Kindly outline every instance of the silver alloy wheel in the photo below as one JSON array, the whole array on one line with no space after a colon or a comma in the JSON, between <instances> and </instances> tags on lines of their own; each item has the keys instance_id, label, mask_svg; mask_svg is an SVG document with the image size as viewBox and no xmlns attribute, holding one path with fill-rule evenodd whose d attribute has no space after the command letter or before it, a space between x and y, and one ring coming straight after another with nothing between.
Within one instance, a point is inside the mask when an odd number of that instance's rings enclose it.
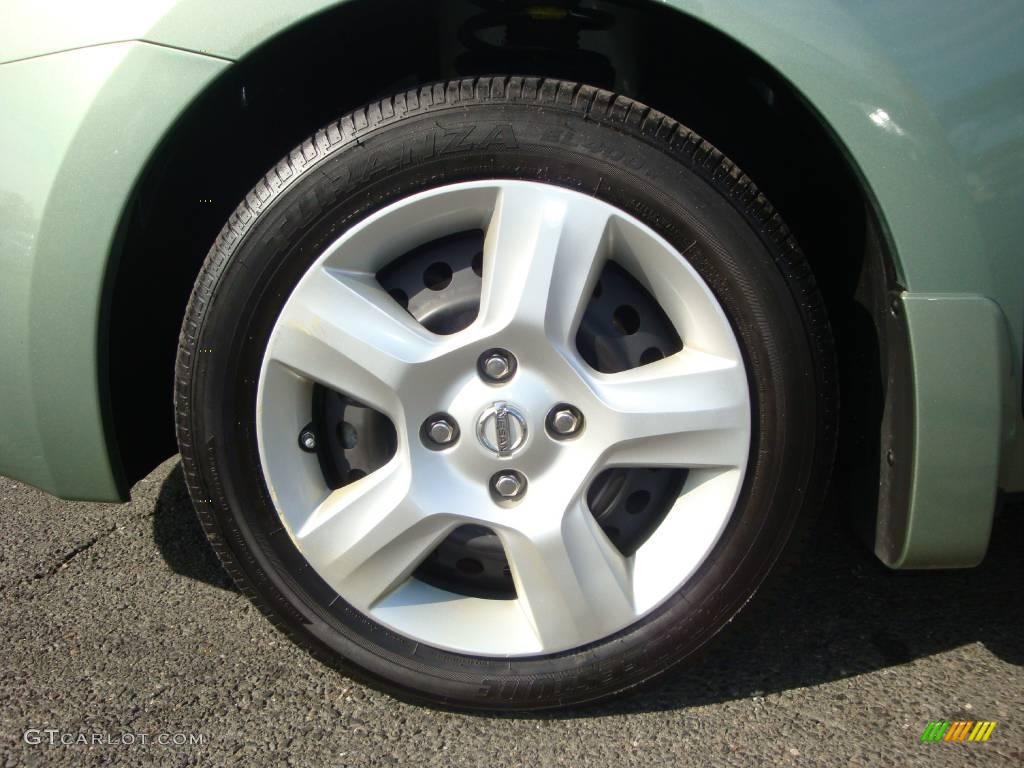
<instances>
[{"instance_id":1,"label":"silver alloy wheel","mask_svg":"<svg viewBox=\"0 0 1024 768\"><path fill-rule=\"evenodd\" d=\"M522 656L563 651L601 639L634 623L678 590L711 551L734 508L744 476L750 444L750 396L742 358L729 321L705 283L676 249L636 218L586 194L535 182L497 180L455 184L414 195L372 215L331 244L297 284L276 322L263 361L257 398L257 433L263 476L286 531L315 571L344 600L376 621L419 642L474 655ZM375 280L376 271L413 247L447 234L477 228L485 230L480 311L471 326L450 335L432 334L409 315ZM601 374L584 363L575 346L576 328L603 265L611 256L651 292L685 343L681 352L621 373ZM383 467L334 491L327 488L316 456L296 449L296 437L309 421L309 406L315 382L345 394L389 417L397 430L397 451ZM658 527L631 557L621 555L587 509L587 487L600 472L613 467L689 467L682 492ZM414 570L453 530L462 525L481 525L497 533L510 566L517 598L501 601L455 594L410 577ZM526 426L522 443L512 452L493 451L475 437L475 424L500 403L512 404ZM478 375L478 357L490 347L511 350L518 360L517 372L497 390ZM463 429L463 439L441 450L430 450L418 438L425 419L438 412L450 414ZM573 403L587 424L572 440L554 440L544 428L546 415L558 403ZM516 470L528 480L528 488L513 505L492 496L490 479L501 470Z\"/></svg>"}]
</instances>

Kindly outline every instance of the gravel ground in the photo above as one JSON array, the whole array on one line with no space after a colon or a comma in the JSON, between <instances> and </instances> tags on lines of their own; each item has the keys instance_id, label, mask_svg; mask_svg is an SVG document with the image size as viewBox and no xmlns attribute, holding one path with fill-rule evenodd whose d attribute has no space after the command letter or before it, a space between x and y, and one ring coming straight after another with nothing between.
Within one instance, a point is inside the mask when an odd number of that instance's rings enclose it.
<instances>
[{"instance_id":1,"label":"gravel ground","mask_svg":"<svg viewBox=\"0 0 1024 768\"><path fill-rule=\"evenodd\" d=\"M352 682L293 647L229 584L195 523L177 460L170 460L138 484L127 506L64 502L2 477L0 487L0 765L289 765L642 766L721 765L1021 765L1024 761L1024 515L1016 510L997 519L992 552L982 567L967 572L891 573L831 524L797 570L765 592L700 658L667 681L602 708L517 718L466 716L412 707ZM918 742L929 719L997 720L998 724L987 744ZM97 732L113 743L58 745L24 743L26 729L56 729L68 739ZM201 744L157 744L159 734L192 734Z\"/></svg>"}]
</instances>

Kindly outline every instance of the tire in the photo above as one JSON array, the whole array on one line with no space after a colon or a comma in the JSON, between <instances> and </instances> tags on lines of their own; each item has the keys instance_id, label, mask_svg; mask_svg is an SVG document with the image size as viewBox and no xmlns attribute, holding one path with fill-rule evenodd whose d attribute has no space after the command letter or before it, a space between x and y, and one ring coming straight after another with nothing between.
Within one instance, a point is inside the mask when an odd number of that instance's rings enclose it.
<instances>
[{"instance_id":1,"label":"tire","mask_svg":"<svg viewBox=\"0 0 1024 768\"><path fill-rule=\"evenodd\" d=\"M823 302L806 261L784 223L745 175L716 149L673 119L628 98L581 84L526 77L492 77L425 86L360 108L315 133L269 171L233 213L207 256L184 318L176 367L175 398L177 432L188 487L207 537L239 588L291 639L347 674L406 700L461 710L529 710L599 701L657 677L700 648L745 605L822 502L834 454L837 398L833 347ZM713 538L685 578L629 625L570 648L543 639L558 635L533 618L543 651L501 654L502 638L482 637L480 654L462 649L463 639L428 643L353 605L331 587L301 548L305 542L274 504L298 498L286 490L291 466L326 468L319 441L315 456L302 451L297 434L287 434L288 448L266 448L278 436L266 413L286 413L291 406L268 401L270 344L289 301L337 239L415 198L452 185L486 185L539 184L557 198L611 207L660 249L684 255L681 263L715 300L740 354L750 421L735 492ZM530 450L572 452L572 439L556 444L542 414L529 413ZM391 435L391 452L418 451L432 439L389 416L398 436ZM475 451L466 461L484 462L471 424L462 424L457 442ZM580 446L610 423L584 411L585 427ZM520 562L512 575L518 590L533 574ZM529 348L523 348L516 377L529 377ZM459 448L434 451L423 462L459 455ZM421 623L426 637L444 636L445 628ZM633 256L633 272L644 272L644 250ZM658 275L645 281L647 295L660 291ZM549 305L542 323L564 311ZM272 494L268 475L285 479ZM542 485L530 477L526 499ZM374 324L362 324L358 333L372 334ZM680 348L689 349L687 333L680 333ZM639 290L623 277L622 290ZM512 533L497 533L504 546Z\"/></svg>"}]
</instances>

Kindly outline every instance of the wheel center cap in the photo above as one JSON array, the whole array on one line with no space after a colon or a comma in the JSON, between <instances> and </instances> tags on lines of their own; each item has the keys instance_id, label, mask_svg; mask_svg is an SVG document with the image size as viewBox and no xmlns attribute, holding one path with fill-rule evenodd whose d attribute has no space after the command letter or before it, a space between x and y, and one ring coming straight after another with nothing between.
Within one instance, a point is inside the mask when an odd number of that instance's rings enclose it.
<instances>
[{"instance_id":1,"label":"wheel center cap","mask_svg":"<svg viewBox=\"0 0 1024 768\"><path fill-rule=\"evenodd\" d=\"M494 403L480 414L477 424L477 436L481 444L490 451L502 457L511 455L524 444L527 434L527 426L525 418L518 408L504 401L499 401Z\"/></svg>"}]
</instances>

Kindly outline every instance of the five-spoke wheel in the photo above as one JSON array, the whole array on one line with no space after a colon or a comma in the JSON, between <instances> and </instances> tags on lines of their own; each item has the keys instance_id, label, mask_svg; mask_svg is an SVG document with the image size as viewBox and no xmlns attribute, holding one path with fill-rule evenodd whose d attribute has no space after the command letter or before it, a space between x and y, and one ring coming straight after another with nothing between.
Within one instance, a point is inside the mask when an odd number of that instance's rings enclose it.
<instances>
[{"instance_id":1,"label":"five-spoke wheel","mask_svg":"<svg viewBox=\"0 0 1024 768\"><path fill-rule=\"evenodd\" d=\"M330 245L299 282L281 312L268 345L258 396L260 458L281 519L312 568L345 600L380 622L418 641L474 654L519 655L559 651L593 642L628 626L673 593L710 552L737 499L749 451L750 409L745 368L728 320L706 284L679 252L641 222L608 204L579 192L528 181L479 181L441 187L399 201L364 221ZM468 327L447 335L432 334L379 285L373 277L410 246L476 227L484 232L479 314ZM581 319L606 262L612 258L629 272L649 278L648 289L683 339L682 349L662 359L613 374L599 373L584 361L575 345ZM300 404L311 403L315 383L383 413L395 426L398 447L390 461L362 478L334 489L327 487L316 458L295 449L295 436L310 418ZM607 468L690 469L681 492L643 544L627 557L604 532L587 505L588 487ZM489 599L443 591L414 577L414 572L451 533L462 525L481 526L497 535L510 568L516 600Z\"/></svg>"}]
</instances>

